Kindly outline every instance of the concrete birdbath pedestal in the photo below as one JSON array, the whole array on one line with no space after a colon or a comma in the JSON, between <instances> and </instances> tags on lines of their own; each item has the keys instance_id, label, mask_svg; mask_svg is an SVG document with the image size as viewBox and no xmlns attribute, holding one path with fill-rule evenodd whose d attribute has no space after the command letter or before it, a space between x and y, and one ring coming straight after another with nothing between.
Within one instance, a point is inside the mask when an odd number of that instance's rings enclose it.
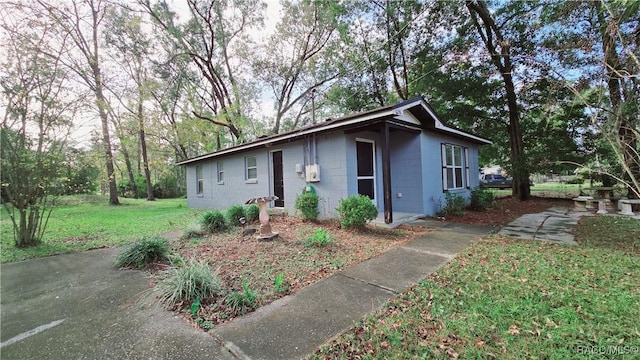
<instances>
[{"instance_id":1,"label":"concrete birdbath pedestal","mask_svg":"<svg viewBox=\"0 0 640 360\"><path fill-rule=\"evenodd\" d=\"M272 201L280 199L276 196L269 196L263 197L249 199L245 204L257 204L259 207L259 211L260 229L259 234L257 237L258 240L268 240L272 239L278 235L278 233L272 232L271 226L269 222L269 215L266 208L266 204Z\"/></svg>"}]
</instances>

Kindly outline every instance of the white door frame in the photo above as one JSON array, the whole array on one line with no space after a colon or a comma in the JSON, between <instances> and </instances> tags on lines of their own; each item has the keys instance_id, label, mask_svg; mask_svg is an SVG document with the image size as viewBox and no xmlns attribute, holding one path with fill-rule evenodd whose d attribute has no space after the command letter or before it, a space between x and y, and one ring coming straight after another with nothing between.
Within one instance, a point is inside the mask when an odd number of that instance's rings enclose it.
<instances>
[{"instance_id":1,"label":"white door frame","mask_svg":"<svg viewBox=\"0 0 640 360\"><path fill-rule=\"evenodd\" d=\"M374 199L371 201L377 206L378 195L377 194L377 182L376 175L377 177L376 160L376 145L374 140L356 137L356 182L359 180L364 180L369 179L373 180L373 189ZM357 142L368 143L372 144L372 153L373 175L371 176L359 176L357 173L357 163L358 159L357 148Z\"/></svg>"}]
</instances>

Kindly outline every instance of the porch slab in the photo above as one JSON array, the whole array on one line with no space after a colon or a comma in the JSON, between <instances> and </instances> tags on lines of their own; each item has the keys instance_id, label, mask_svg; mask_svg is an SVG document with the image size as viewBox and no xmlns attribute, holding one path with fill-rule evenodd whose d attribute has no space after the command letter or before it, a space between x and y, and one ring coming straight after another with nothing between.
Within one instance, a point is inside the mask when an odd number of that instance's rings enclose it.
<instances>
[{"instance_id":1,"label":"porch slab","mask_svg":"<svg viewBox=\"0 0 640 360\"><path fill-rule=\"evenodd\" d=\"M423 214L403 213L399 213L393 212L393 222L389 224L385 223L384 213L379 213L377 218L371 221L370 224L376 227L385 228L395 228L400 225L412 222L424 216Z\"/></svg>"}]
</instances>

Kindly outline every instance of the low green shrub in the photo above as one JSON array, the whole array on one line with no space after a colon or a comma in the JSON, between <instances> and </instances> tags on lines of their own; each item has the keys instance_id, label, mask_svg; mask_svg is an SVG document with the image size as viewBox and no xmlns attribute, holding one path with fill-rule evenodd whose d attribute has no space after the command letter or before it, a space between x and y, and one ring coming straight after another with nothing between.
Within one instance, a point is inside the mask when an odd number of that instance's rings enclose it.
<instances>
[{"instance_id":1,"label":"low green shrub","mask_svg":"<svg viewBox=\"0 0 640 360\"><path fill-rule=\"evenodd\" d=\"M163 303L170 309L174 309L179 304L189 305L196 301L200 302L206 299L212 299L221 295L222 289L222 282L217 273L211 269L207 262L191 260L181 267L172 268L166 271L166 277L157 285L163 294L161 298Z\"/></svg>"},{"instance_id":2,"label":"low green shrub","mask_svg":"<svg viewBox=\"0 0 640 360\"><path fill-rule=\"evenodd\" d=\"M202 217L200 223L203 231L209 233L213 233L220 232L226 230L228 226L227 222L223 213L218 210L215 210L204 213Z\"/></svg>"},{"instance_id":3,"label":"low green shrub","mask_svg":"<svg viewBox=\"0 0 640 360\"><path fill-rule=\"evenodd\" d=\"M125 247L118 256L115 261L114 266L118 268L125 267L143 268L155 262L169 259L168 258L170 253L170 246L167 239L157 236L152 236L148 237L145 237Z\"/></svg>"},{"instance_id":4,"label":"low green shrub","mask_svg":"<svg viewBox=\"0 0 640 360\"><path fill-rule=\"evenodd\" d=\"M241 218L245 218L246 221L245 212L245 208L241 205L232 205L232 206L228 208L226 212L226 216L228 221L228 224L232 226L241 226L242 224L240 221Z\"/></svg>"},{"instance_id":5,"label":"low green shrub","mask_svg":"<svg viewBox=\"0 0 640 360\"><path fill-rule=\"evenodd\" d=\"M313 221L317 220L318 213L318 197L315 193L309 192L304 192L296 198L295 208L301 211L302 215L305 220Z\"/></svg>"},{"instance_id":6,"label":"low green shrub","mask_svg":"<svg viewBox=\"0 0 640 360\"><path fill-rule=\"evenodd\" d=\"M576 177L571 178L565 181L566 184L584 184L585 180L584 178L580 176L576 176Z\"/></svg>"},{"instance_id":7,"label":"low green shrub","mask_svg":"<svg viewBox=\"0 0 640 360\"><path fill-rule=\"evenodd\" d=\"M324 229L315 229L312 235L306 238L305 246L310 247L323 247L328 245L333 242L333 237L329 232Z\"/></svg>"},{"instance_id":8,"label":"low green shrub","mask_svg":"<svg viewBox=\"0 0 640 360\"><path fill-rule=\"evenodd\" d=\"M445 204L443 208L436 214L439 216L448 216L446 215L462 216L464 213L464 209L466 205L466 199L460 195L446 191L445 194Z\"/></svg>"},{"instance_id":9,"label":"low green shrub","mask_svg":"<svg viewBox=\"0 0 640 360\"><path fill-rule=\"evenodd\" d=\"M340 200L338 208L336 209L339 214L341 226L345 228L365 228L367 221L375 219L379 212L368 196L357 194L359 195L353 195Z\"/></svg>"},{"instance_id":10,"label":"low green shrub","mask_svg":"<svg viewBox=\"0 0 640 360\"><path fill-rule=\"evenodd\" d=\"M237 315L241 315L245 313L249 310L254 308L257 303L257 296L255 292L249 288L248 283L244 282L242 284L242 291L238 291L228 294L225 298L225 302L232 312Z\"/></svg>"},{"instance_id":11,"label":"low green shrub","mask_svg":"<svg viewBox=\"0 0 640 360\"><path fill-rule=\"evenodd\" d=\"M257 220L259 216L259 206L255 204L251 204L245 208L245 215L246 219L248 222L252 222Z\"/></svg>"},{"instance_id":12,"label":"low green shrub","mask_svg":"<svg viewBox=\"0 0 640 360\"><path fill-rule=\"evenodd\" d=\"M472 210L476 210L483 211L488 210L492 208L495 200L493 192L487 189L483 189L478 186L471 191L469 208Z\"/></svg>"}]
</instances>

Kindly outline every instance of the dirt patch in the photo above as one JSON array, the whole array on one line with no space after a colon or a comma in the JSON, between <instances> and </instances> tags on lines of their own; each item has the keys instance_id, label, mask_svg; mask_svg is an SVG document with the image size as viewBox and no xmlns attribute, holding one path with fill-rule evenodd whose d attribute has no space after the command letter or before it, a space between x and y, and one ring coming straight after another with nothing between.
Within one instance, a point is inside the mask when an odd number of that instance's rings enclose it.
<instances>
[{"instance_id":1,"label":"dirt patch","mask_svg":"<svg viewBox=\"0 0 640 360\"><path fill-rule=\"evenodd\" d=\"M494 226L500 227L505 225L517 218L525 214L536 213L542 212L551 207L557 206L566 207L573 207L573 201L566 199L560 199L533 197L527 201L523 201L510 197L505 197L496 200L494 207L486 211L473 211L465 210L464 216L454 216L446 217L445 221L470 224Z\"/></svg>"}]
</instances>

